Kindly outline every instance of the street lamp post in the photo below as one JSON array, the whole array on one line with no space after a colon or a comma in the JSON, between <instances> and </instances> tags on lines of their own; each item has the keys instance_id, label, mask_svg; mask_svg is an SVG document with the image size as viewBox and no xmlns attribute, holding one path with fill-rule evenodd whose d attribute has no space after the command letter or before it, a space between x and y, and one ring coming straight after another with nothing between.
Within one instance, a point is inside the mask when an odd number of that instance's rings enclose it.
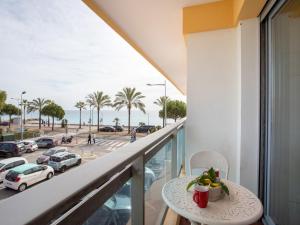
<instances>
[{"instance_id":1,"label":"street lamp post","mask_svg":"<svg viewBox=\"0 0 300 225\"><path fill-rule=\"evenodd\" d=\"M21 108L21 140L23 140L23 120L22 122L23 118L23 114L22 116L23 112L22 114L23 110L22 111L23 107L23 98L22 98L25 93L26 95L26 91L23 91L21 94L20 102L21 100L20 104Z\"/></svg>"},{"instance_id":2,"label":"street lamp post","mask_svg":"<svg viewBox=\"0 0 300 225\"><path fill-rule=\"evenodd\" d=\"M165 97L164 102L164 120L163 127L167 126L166 125L167 115L167 103L166 99L167 95L167 88L166 81L165 79L164 83L152 84L149 83L146 85L151 86L164 86L164 99Z\"/></svg>"},{"instance_id":3,"label":"street lamp post","mask_svg":"<svg viewBox=\"0 0 300 225\"><path fill-rule=\"evenodd\" d=\"M20 117L21 115L20 120L20 124L19 122L21 135L21 140L23 140L23 116L22 117L23 111L23 95L26 94L26 91L23 91L20 96L20 99L16 98L10 98L17 101L17 105L20 105L20 113L21 113ZM19 102L20 100L20 104Z\"/></svg>"},{"instance_id":4,"label":"street lamp post","mask_svg":"<svg viewBox=\"0 0 300 225\"><path fill-rule=\"evenodd\" d=\"M91 104L90 107L90 114L89 118L90 116L89 121L89 134L91 134L91 124L92 120L91 115L92 117L91 110Z\"/></svg>"}]
</instances>

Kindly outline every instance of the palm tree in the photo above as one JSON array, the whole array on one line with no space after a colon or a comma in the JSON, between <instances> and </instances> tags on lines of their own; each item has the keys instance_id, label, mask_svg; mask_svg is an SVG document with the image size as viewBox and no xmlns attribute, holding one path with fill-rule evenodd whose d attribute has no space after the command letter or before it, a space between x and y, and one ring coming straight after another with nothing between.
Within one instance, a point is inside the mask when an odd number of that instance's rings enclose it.
<instances>
[{"instance_id":1,"label":"palm tree","mask_svg":"<svg viewBox=\"0 0 300 225\"><path fill-rule=\"evenodd\" d=\"M5 115L9 115L9 129L10 127L11 122L12 118L12 115L20 115L20 109L14 105L10 104L4 104L4 107L2 109L2 113L7 114Z\"/></svg>"},{"instance_id":2,"label":"palm tree","mask_svg":"<svg viewBox=\"0 0 300 225\"><path fill-rule=\"evenodd\" d=\"M164 97L166 96L162 96L159 98L155 100L157 101L154 101L154 105L155 104L162 108L162 110L163 112L166 105L170 100L168 96ZM161 117L163 118L163 127L165 123L165 116Z\"/></svg>"},{"instance_id":3,"label":"palm tree","mask_svg":"<svg viewBox=\"0 0 300 225\"><path fill-rule=\"evenodd\" d=\"M1 121L2 110L3 108L4 107L7 96L6 92L1 90L0 91L0 123Z\"/></svg>"},{"instance_id":4,"label":"palm tree","mask_svg":"<svg viewBox=\"0 0 300 225\"><path fill-rule=\"evenodd\" d=\"M23 115L24 113L23 117L24 115L23 124L27 123L26 122L26 108L28 108L29 104L28 100L26 100L24 99L22 104L23 108Z\"/></svg>"},{"instance_id":5,"label":"palm tree","mask_svg":"<svg viewBox=\"0 0 300 225\"><path fill-rule=\"evenodd\" d=\"M56 118L60 120L62 120L65 114L65 112L62 107L58 105L52 101L53 102L51 102L43 107L42 110L42 114L45 115L52 117L52 132L54 129L54 118Z\"/></svg>"},{"instance_id":6,"label":"palm tree","mask_svg":"<svg viewBox=\"0 0 300 225\"><path fill-rule=\"evenodd\" d=\"M115 119L111 122L115 122L115 126L118 126L119 124L120 119L118 117L114 118Z\"/></svg>"},{"instance_id":7,"label":"palm tree","mask_svg":"<svg viewBox=\"0 0 300 225\"><path fill-rule=\"evenodd\" d=\"M41 129L41 122L42 108L47 105L52 101L48 100L47 100L43 98L36 98L38 99L33 99L31 103L30 101L27 111L29 112L33 112L38 111L39 113L39 129Z\"/></svg>"},{"instance_id":8,"label":"palm tree","mask_svg":"<svg viewBox=\"0 0 300 225\"><path fill-rule=\"evenodd\" d=\"M88 95L86 98L87 98L87 103L91 106L95 106L93 107L97 108L97 130L100 131L100 109L106 106L111 106L111 101L109 96L104 94L102 91L97 91L93 93Z\"/></svg>"},{"instance_id":9,"label":"palm tree","mask_svg":"<svg viewBox=\"0 0 300 225\"><path fill-rule=\"evenodd\" d=\"M4 107L7 96L6 92L1 90L0 91L0 113L3 107Z\"/></svg>"},{"instance_id":10,"label":"palm tree","mask_svg":"<svg viewBox=\"0 0 300 225\"><path fill-rule=\"evenodd\" d=\"M79 129L81 129L81 115L82 109L85 109L86 103L82 101L78 101L75 105L75 107L79 109L80 113L79 125Z\"/></svg>"},{"instance_id":11,"label":"palm tree","mask_svg":"<svg viewBox=\"0 0 300 225\"><path fill-rule=\"evenodd\" d=\"M114 102L114 106L118 112L121 108L126 107L128 111L128 135L130 132L130 127L131 111L132 107L134 107L140 110L145 113L145 104L140 100L146 96L143 96L141 92L137 92L135 88L131 88L125 87L127 88L123 88L123 90L117 93Z\"/></svg>"}]
</instances>

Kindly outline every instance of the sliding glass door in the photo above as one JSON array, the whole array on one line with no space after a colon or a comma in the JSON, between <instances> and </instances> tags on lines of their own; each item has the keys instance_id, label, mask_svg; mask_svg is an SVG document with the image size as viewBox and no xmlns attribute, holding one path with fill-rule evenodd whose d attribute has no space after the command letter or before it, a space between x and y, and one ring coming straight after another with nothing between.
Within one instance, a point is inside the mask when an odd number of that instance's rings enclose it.
<instances>
[{"instance_id":1,"label":"sliding glass door","mask_svg":"<svg viewBox=\"0 0 300 225\"><path fill-rule=\"evenodd\" d=\"M268 224L289 225L300 225L300 0L289 0L287 1L278 1L265 19L262 25L264 43L263 50L264 52L262 61L265 67L262 71L265 78L263 84L265 93L262 97L264 115L265 121L264 126L262 126L264 138L264 165L263 170L264 180L263 191L265 211L264 222Z\"/></svg>"}]
</instances>

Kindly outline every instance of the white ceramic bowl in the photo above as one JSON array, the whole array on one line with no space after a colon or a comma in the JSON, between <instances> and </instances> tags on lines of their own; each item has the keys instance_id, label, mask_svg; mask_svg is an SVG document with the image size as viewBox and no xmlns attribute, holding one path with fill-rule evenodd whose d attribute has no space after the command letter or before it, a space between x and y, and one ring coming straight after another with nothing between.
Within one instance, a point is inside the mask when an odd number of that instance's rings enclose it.
<instances>
[{"instance_id":1,"label":"white ceramic bowl","mask_svg":"<svg viewBox=\"0 0 300 225\"><path fill-rule=\"evenodd\" d=\"M208 201L213 202L218 200L224 197L224 192L221 187L221 186L217 187L210 187L209 192L209 197Z\"/></svg>"}]
</instances>

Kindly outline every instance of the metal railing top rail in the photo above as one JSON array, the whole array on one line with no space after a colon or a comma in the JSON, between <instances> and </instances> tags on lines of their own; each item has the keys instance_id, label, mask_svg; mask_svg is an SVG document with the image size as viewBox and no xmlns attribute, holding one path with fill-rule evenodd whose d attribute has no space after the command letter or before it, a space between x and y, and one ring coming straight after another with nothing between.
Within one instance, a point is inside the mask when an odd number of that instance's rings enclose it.
<instances>
[{"instance_id":1,"label":"metal railing top rail","mask_svg":"<svg viewBox=\"0 0 300 225\"><path fill-rule=\"evenodd\" d=\"M168 126L131 144L122 147L117 150L74 169L64 174L59 175L48 181L37 185L21 193L15 195L7 199L0 201L0 210L1 224L10 225L36 224L39 220L39 225L50 223L54 219L68 210L80 201L84 197L92 191L98 188L110 179L114 175L122 170L133 162L147 151L167 138L171 138L174 132L181 128L185 121L185 118L173 124Z\"/></svg>"}]
</instances>

